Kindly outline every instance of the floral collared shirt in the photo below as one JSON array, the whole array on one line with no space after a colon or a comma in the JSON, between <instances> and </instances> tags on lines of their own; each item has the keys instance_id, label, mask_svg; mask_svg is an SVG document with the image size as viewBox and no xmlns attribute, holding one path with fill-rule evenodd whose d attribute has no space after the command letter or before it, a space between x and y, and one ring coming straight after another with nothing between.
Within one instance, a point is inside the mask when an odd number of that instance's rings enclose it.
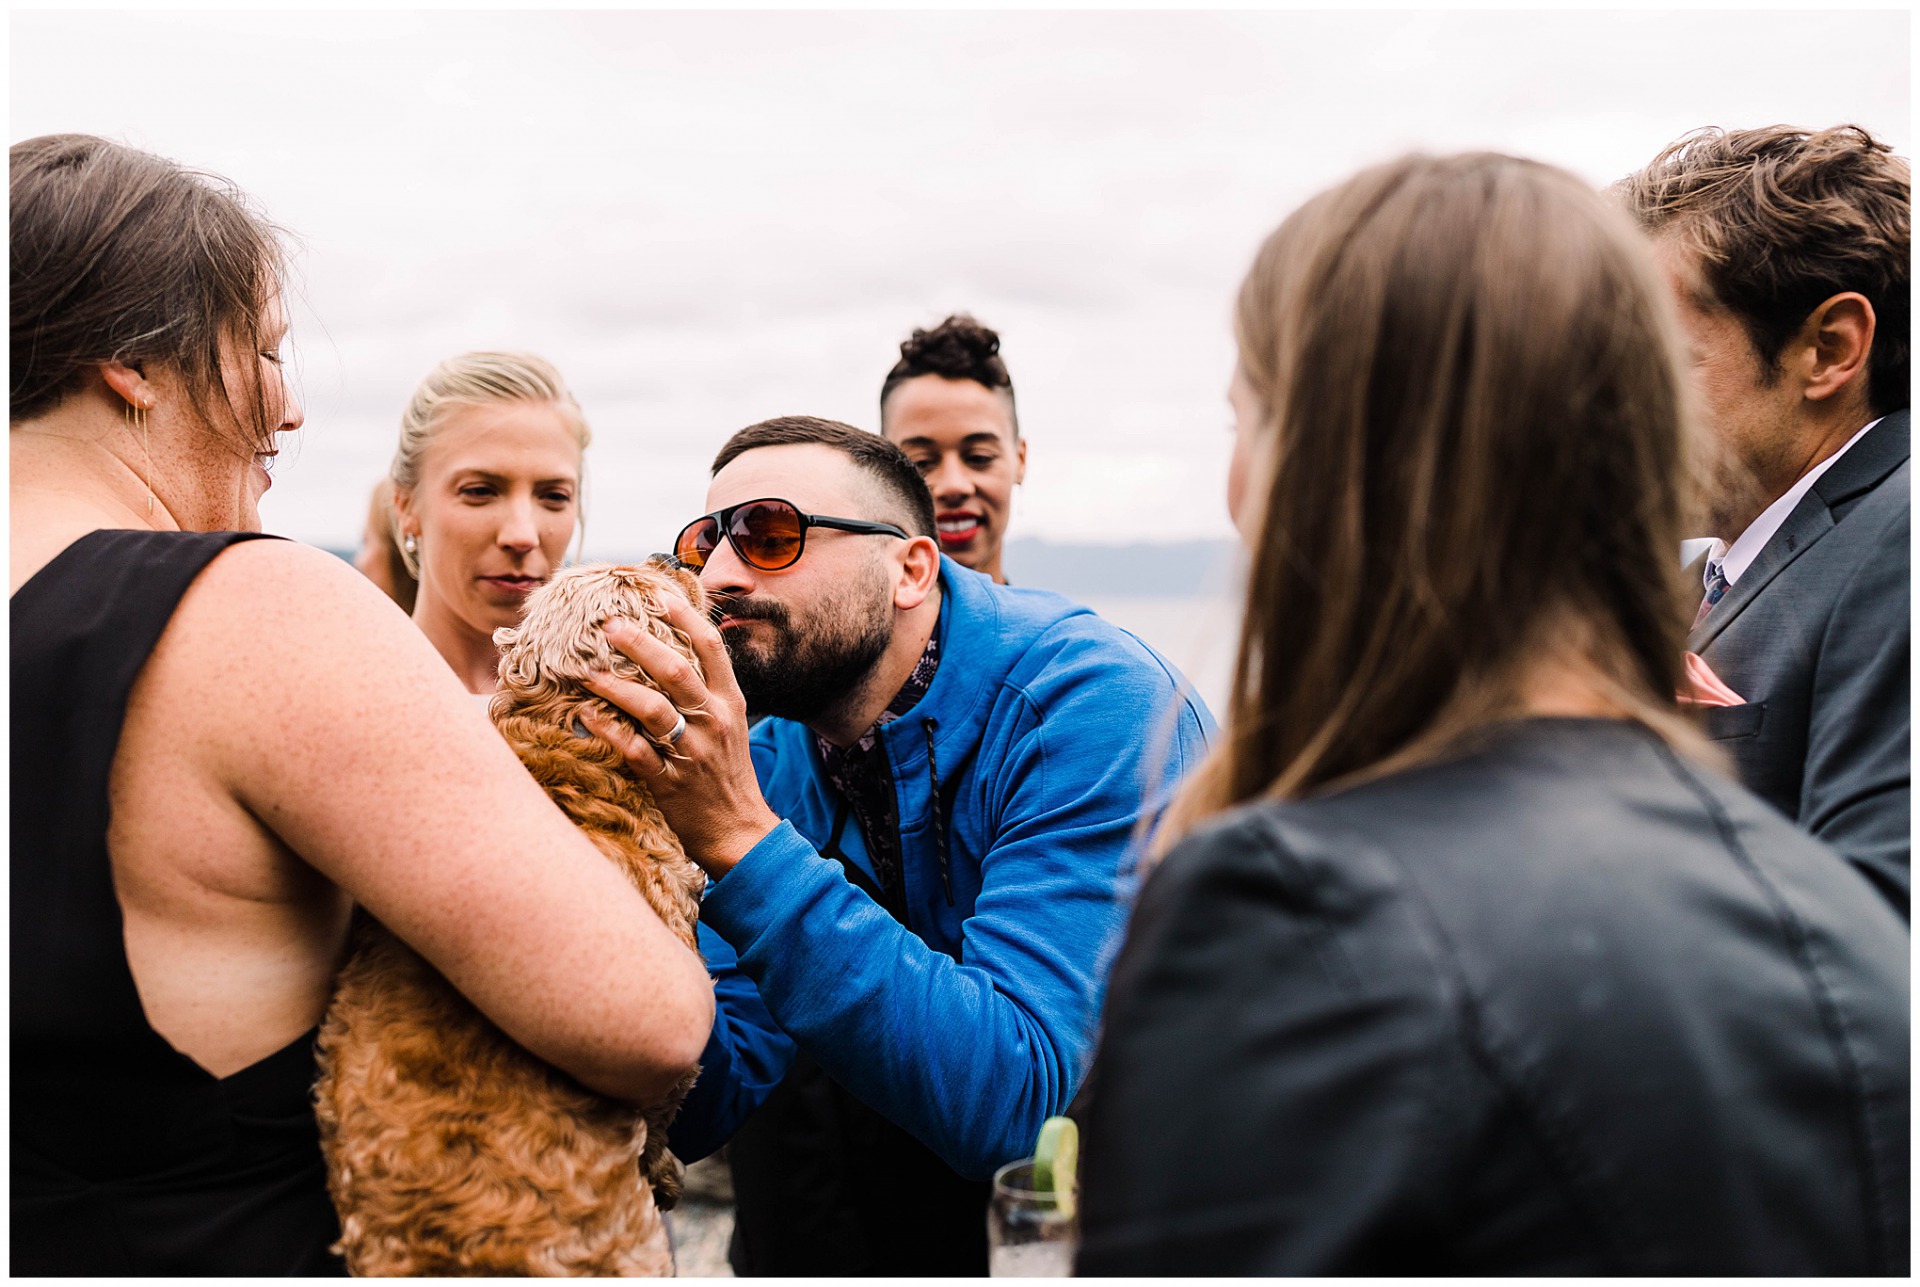
<instances>
[{"instance_id":1,"label":"floral collared shirt","mask_svg":"<svg viewBox=\"0 0 1920 1287\"><path fill-rule=\"evenodd\" d=\"M828 780L845 799L859 825L877 880L890 902L897 903L902 895L899 824L892 772L884 744L878 740L879 730L911 709L927 693L939 665L939 638L933 635L912 673L873 725L851 747L839 748L817 735L815 739Z\"/></svg>"}]
</instances>

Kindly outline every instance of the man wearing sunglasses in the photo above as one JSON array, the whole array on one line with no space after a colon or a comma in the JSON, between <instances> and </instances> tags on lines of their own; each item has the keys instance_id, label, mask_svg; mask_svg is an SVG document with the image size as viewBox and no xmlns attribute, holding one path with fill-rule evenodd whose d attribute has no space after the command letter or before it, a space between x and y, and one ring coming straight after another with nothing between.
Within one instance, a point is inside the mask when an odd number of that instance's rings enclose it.
<instances>
[{"instance_id":1,"label":"man wearing sunglasses","mask_svg":"<svg viewBox=\"0 0 1920 1287\"><path fill-rule=\"evenodd\" d=\"M711 881L699 929L718 995L715 1029L672 1136L678 1154L697 1159L731 1138L737 1209L734 1267L740 1274L985 1274L987 1181L997 1166L1030 1153L1041 1121L1064 1110L1084 1073L1143 817L1203 755L1212 720L1175 671L1136 639L1054 594L1001 587L939 555L930 495L910 460L886 439L833 422L793 416L743 429L718 453L706 514L685 526L675 546L713 599L718 628L685 609L669 615L692 638L706 677L644 633L609 624L607 635L665 689L605 678L595 690L628 712L642 732L595 726L624 752ZM771 716L748 734L747 708Z\"/></svg>"}]
</instances>

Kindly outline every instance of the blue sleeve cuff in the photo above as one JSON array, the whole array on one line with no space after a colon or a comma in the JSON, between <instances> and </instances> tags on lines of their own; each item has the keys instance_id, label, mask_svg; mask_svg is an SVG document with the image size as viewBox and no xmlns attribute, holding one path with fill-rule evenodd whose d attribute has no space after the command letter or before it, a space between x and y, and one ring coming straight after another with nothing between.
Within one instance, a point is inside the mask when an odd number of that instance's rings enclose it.
<instances>
[{"instance_id":1,"label":"blue sleeve cuff","mask_svg":"<svg viewBox=\"0 0 1920 1287\"><path fill-rule=\"evenodd\" d=\"M783 820L707 891L701 910L702 922L717 931L737 951L742 951L765 926L778 923L800 899L801 888L806 882L810 859L819 859L813 848L788 821Z\"/></svg>"},{"instance_id":2,"label":"blue sleeve cuff","mask_svg":"<svg viewBox=\"0 0 1920 1287\"><path fill-rule=\"evenodd\" d=\"M795 1044L770 1016L753 983L739 969L732 949L703 922L697 929L700 945L715 986L715 1023L700 1060L700 1073L669 1129L669 1147L682 1161L696 1161L718 1149L776 1088L792 1064Z\"/></svg>"},{"instance_id":3,"label":"blue sleeve cuff","mask_svg":"<svg viewBox=\"0 0 1920 1287\"><path fill-rule=\"evenodd\" d=\"M695 1162L717 1151L730 1137L739 1124L731 1110L731 1052L722 1036L716 1012L716 1026L701 1056L699 1075L669 1127L669 1148L683 1163Z\"/></svg>"}]
</instances>

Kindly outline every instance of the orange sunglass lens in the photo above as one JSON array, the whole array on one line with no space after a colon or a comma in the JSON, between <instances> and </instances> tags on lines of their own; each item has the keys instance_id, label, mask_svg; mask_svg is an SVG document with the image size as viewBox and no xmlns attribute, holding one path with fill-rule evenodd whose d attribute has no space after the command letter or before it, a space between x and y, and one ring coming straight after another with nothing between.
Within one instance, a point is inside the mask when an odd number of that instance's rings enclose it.
<instances>
[{"instance_id":1,"label":"orange sunglass lens","mask_svg":"<svg viewBox=\"0 0 1920 1287\"><path fill-rule=\"evenodd\" d=\"M676 545L675 557L692 568L698 569L704 566L717 541L717 524L710 518L703 518L688 526L682 533Z\"/></svg>"},{"instance_id":2,"label":"orange sunglass lens","mask_svg":"<svg viewBox=\"0 0 1920 1287\"><path fill-rule=\"evenodd\" d=\"M794 562L798 557L802 536L802 526L797 511L788 506L761 503L746 506L735 512L729 526L729 535L735 547L749 563L763 570L778 570Z\"/></svg>"}]
</instances>

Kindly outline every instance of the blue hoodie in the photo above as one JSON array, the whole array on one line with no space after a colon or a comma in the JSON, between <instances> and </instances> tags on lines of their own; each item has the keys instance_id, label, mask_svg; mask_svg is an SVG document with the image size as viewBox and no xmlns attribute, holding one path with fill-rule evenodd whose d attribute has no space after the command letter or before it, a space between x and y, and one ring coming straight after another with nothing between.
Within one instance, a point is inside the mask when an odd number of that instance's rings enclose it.
<instances>
[{"instance_id":1,"label":"blue hoodie","mask_svg":"<svg viewBox=\"0 0 1920 1287\"><path fill-rule=\"evenodd\" d=\"M906 925L895 920L824 856L838 815L840 851L872 878L859 824L841 812L808 728L769 718L753 732L753 756L764 798L784 820L705 894L700 943L716 983L717 1016L698 1079L670 1133L674 1151L690 1161L717 1149L785 1076L797 1041L838 1083L928 1145L963 1177L987 1178L998 1165L1029 1153L1041 1122L1065 1108L1086 1072L1106 978L1132 890L1137 825L1198 762L1215 726L1179 672L1133 636L1054 593L1003 587L942 557L939 669L922 700L879 732L892 767L901 832Z\"/></svg>"}]
</instances>

